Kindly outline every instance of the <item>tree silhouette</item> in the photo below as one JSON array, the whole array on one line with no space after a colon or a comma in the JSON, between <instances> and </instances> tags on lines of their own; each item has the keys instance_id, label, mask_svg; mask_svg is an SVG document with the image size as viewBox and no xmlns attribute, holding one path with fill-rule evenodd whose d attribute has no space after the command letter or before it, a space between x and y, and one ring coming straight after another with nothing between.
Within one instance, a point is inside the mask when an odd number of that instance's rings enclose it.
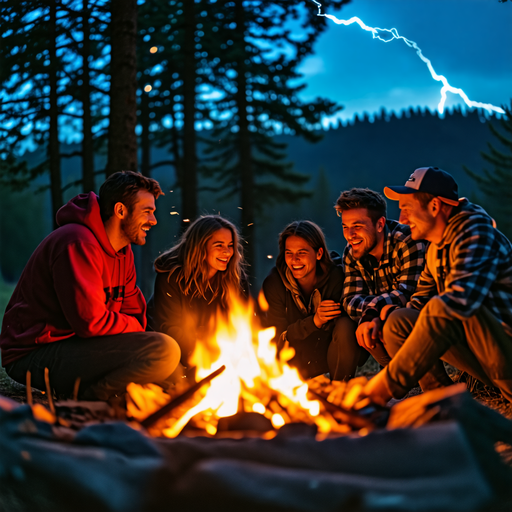
<instances>
[{"instance_id":1,"label":"tree silhouette","mask_svg":"<svg viewBox=\"0 0 512 512\"><path fill-rule=\"evenodd\" d=\"M211 163L209 170L219 183L213 190L222 192L222 197L239 196L242 232L246 242L246 257L249 264L254 266L254 246L256 217L267 205L278 202L294 202L310 194L302 188L308 178L291 170L292 164L286 162L285 144L277 143L274 136L279 133L287 133L301 136L311 141L319 140L320 121L323 115L331 115L341 108L333 102L319 98L310 102L300 101L299 94L304 86L297 83L300 78L296 68L312 50L312 45L323 28L325 20L307 11L303 25L305 38L298 41L291 36L287 21L301 17L297 4L286 0L239 1L223 0L216 3L223 8L215 13L218 30L218 71L222 70L222 85L223 97L217 104L217 112L211 112L215 127L207 152ZM332 2L332 7L340 7L342 2Z\"/></svg>"},{"instance_id":2,"label":"tree silhouette","mask_svg":"<svg viewBox=\"0 0 512 512\"><path fill-rule=\"evenodd\" d=\"M464 166L465 171L473 178L486 198L484 205L495 218L499 229L510 239L512 239L512 101L510 106L503 106L505 113L499 121L499 125L503 129L503 133L489 122L489 129L500 145L499 147L488 142L488 152L482 152L482 157L493 166L492 170L484 169L482 173L476 173Z\"/></svg>"}]
</instances>

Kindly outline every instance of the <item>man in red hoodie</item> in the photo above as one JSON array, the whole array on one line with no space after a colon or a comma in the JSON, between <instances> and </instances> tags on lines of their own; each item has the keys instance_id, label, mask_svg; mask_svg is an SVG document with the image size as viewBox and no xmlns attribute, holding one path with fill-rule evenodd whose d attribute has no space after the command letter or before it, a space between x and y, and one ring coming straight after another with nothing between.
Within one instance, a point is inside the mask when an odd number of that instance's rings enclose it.
<instances>
[{"instance_id":1,"label":"man in red hoodie","mask_svg":"<svg viewBox=\"0 0 512 512\"><path fill-rule=\"evenodd\" d=\"M100 188L99 197L93 192L76 196L58 211L56 219L59 227L44 239L28 261L5 312L0 337L2 363L10 377L25 384L27 371L31 372L31 386L45 390L44 369L48 368L52 388L59 394L71 396L76 380L80 379L79 398L108 400L124 392L128 383L162 383L172 374L180 359L180 349L173 339L162 333L146 332L146 302L137 284L131 244L144 245L148 229L156 224L155 200L163 193L157 181L129 171L112 174Z\"/></svg>"}]
</instances>

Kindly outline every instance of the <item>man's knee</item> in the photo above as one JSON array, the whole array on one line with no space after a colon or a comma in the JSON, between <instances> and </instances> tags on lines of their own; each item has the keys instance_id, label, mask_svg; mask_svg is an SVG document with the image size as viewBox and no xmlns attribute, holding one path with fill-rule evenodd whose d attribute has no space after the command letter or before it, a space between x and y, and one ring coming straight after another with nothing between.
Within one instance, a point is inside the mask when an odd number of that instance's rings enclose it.
<instances>
[{"instance_id":1,"label":"man's knee","mask_svg":"<svg viewBox=\"0 0 512 512\"><path fill-rule=\"evenodd\" d=\"M181 351L177 342L171 337L163 333L156 332L152 332L148 341L150 356L155 374L155 379L165 379L174 371L180 361Z\"/></svg>"},{"instance_id":2,"label":"man's knee","mask_svg":"<svg viewBox=\"0 0 512 512\"><path fill-rule=\"evenodd\" d=\"M399 349L403 344L410 334L419 315L418 311L405 308L400 308L391 313L384 324L382 331L383 341L384 346L390 355L394 356Z\"/></svg>"},{"instance_id":3,"label":"man's knee","mask_svg":"<svg viewBox=\"0 0 512 512\"><path fill-rule=\"evenodd\" d=\"M357 323L348 316L344 316L337 319L334 324L333 332L332 336L334 340L348 340L353 341L357 344L355 333L357 328Z\"/></svg>"}]
</instances>

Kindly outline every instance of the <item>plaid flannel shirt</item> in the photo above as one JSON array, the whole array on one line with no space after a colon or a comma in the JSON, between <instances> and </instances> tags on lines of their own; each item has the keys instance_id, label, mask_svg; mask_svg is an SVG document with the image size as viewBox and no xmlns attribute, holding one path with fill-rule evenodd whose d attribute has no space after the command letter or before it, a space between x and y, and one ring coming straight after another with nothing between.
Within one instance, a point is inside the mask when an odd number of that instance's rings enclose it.
<instances>
[{"instance_id":1,"label":"plaid flannel shirt","mask_svg":"<svg viewBox=\"0 0 512 512\"><path fill-rule=\"evenodd\" d=\"M430 244L427 251L425 270L421 275L416 293L412 296L408 307L420 309L434 296L439 296L445 303L455 318L463 320L473 315L481 305L486 306L502 324L506 332L512 336L512 244L502 233L493 226L492 219L478 206L465 200L450 219L440 244Z\"/></svg>"},{"instance_id":2,"label":"plaid flannel shirt","mask_svg":"<svg viewBox=\"0 0 512 512\"><path fill-rule=\"evenodd\" d=\"M390 303L404 308L416 289L417 283L424 266L425 247L423 242L413 240L410 235L410 228L393 220L387 220L386 224L383 255L379 263L373 256L368 255L358 260L353 257L350 245L345 248L343 259L345 271L345 278L343 294L343 307L351 318L362 322L369 321L373 318L379 316L381 309Z\"/></svg>"}]
</instances>

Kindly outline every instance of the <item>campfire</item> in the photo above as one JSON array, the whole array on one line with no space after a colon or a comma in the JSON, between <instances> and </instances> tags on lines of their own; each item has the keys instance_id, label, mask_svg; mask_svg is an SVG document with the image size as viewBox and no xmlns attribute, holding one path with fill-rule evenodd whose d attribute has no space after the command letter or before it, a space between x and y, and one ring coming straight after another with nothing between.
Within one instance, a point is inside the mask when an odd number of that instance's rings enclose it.
<instances>
[{"instance_id":1,"label":"campfire","mask_svg":"<svg viewBox=\"0 0 512 512\"><path fill-rule=\"evenodd\" d=\"M234 430L254 430L262 432L263 437L271 437L285 424L298 423L313 426L321 437L331 433L346 433L351 430L339 415L344 414L321 398L312 396L307 384L300 377L298 371L286 363L294 356L294 349L286 346L277 357L276 345L272 341L275 334L275 328L262 329L254 312L254 307L251 302L245 303L232 298L227 319L218 317L216 334L209 339L198 340L192 359L192 365L196 367L196 379L207 379L210 385L205 387L206 382L201 382L169 404L169 395L156 385L141 386L131 383L128 388L128 414L148 428L151 434L174 438L185 429L214 437L219 431Z\"/></svg>"}]
</instances>

